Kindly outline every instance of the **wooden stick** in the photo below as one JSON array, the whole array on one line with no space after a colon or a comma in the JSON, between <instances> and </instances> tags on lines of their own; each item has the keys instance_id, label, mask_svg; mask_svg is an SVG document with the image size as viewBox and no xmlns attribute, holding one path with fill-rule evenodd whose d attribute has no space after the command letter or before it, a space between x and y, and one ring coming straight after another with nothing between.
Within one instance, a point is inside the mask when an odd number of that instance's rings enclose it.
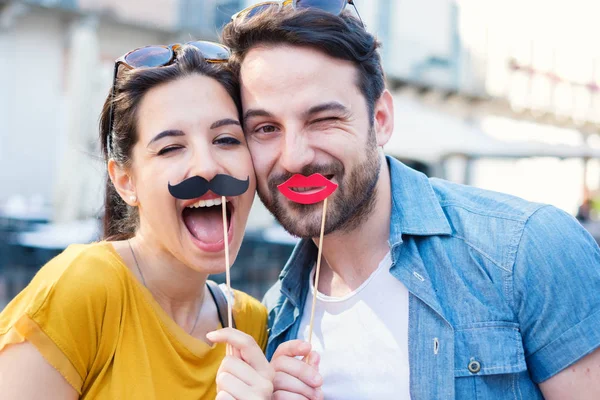
<instances>
[{"instance_id":1,"label":"wooden stick","mask_svg":"<svg viewBox=\"0 0 600 400\"><path fill-rule=\"evenodd\" d=\"M323 205L323 209L321 227L319 242L318 250L317 263L315 277L314 287L313 298L309 330L308 340L309 344L311 343L313 328L314 319L317 296L319 278L323 244L324 229L325 225L327 204L327 198L325 198Z\"/></svg>"},{"instance_id":2,"label":"wooden stick","mask_svg":"<svg viewBox=\"0 0 600 400\"><path fill-rule=\"evenodd\" d=\"M228 326L231 327L233 326L232 310L232 303L233 303L231 286L230 273L229 244L228 246L228 229L226 209L226 197L222 195L222 206L223 224L224 234L225 254L226 276L227 294L228 322ZM226 355L232 355L233 351L229 343L226 348Z\"/></svg>"}]
</instances>

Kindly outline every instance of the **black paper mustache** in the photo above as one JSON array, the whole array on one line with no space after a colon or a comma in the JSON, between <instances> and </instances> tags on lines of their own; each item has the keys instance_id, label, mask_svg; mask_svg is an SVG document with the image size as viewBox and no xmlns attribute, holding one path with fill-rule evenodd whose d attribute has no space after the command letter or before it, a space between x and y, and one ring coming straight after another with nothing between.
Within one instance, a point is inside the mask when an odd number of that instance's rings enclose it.
<instances>
[{"instance_id":1,"label":"black paper mustache","mask_svg":"<svg viewBox=\"0 0 600 400\"><path fill-rule=\"evenodd\" d=\"M186 179L178 184L173 186L169 183L168 188L171 195L177 199L186 200L198 198L202 196L210 190L214 193L220 196L237 196L246 192L249 186L249 177L245 180L239 180L231 176L223 174L216 174L212 180L208 181L204 178L199 176L194 176Z\"/></svg>"}]
</instances>

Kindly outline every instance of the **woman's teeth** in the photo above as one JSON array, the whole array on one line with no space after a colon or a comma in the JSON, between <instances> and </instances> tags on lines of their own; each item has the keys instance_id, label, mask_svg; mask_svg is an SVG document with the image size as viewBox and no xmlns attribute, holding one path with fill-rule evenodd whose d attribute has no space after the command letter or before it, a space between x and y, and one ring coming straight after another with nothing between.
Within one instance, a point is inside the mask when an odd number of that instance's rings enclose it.
<instances>
[{"instance_id":1,"label":"woman's teeth","mask_svg":"<svg viewBox=\"0 0 600 400\"><path fill-rule=\"evenodd\" d=\"M195 208L208 207L217 206L222 204L222 199L220 198L216 198L214 199L204 200L200 200L197 202L188 206L187 208ZM226 202L230 201L226 199Z\"/></svg>"}]
</instances>

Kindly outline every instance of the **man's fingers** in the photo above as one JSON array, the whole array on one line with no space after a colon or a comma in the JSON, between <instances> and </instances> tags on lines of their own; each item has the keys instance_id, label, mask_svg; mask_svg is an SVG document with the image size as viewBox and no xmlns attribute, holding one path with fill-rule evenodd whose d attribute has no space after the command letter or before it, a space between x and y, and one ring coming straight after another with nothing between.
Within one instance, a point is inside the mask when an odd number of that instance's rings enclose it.
<instances>
[{"instance_id":1,"label":"man's fingers","mask_svg":"<svg viewBox=\"0 0 600 400\"><path fill-rule=\"evenodd\" d=\"M320 363L320 355L316 352L315 351L311 351L307 356L303 358L303 362L304 361L309 365L317 369L317 371Z\"/></svg>"},{"instance_id":2,"label":"man's fingers","mask_svg":"<svg viewBox=\"0 0 600 400\"><path fill-rule=\"evenodd\" d=\"M317 400L322 399L322 392L320 387L312 387L295 377L280 371L276 372L274 382L273 380L274 393L280 392L280 398L287 398L289 397L283 397L284 392L290 395L294 394L296 395L288 398L298 398L313 400Z\"/></svg>"},{"instance_id":3,"label":"man's fingers","mask_svg":"<svg viewBox=\"0 0 600 400\"><path fill-rule=\"evenodd\" d=\"M281 356L272 360L271 364L276 372L282 372L298 379L305 384L313 388L321 387L323 381L321 376L318 372L316 368L308 364L304 361L296 358L285 356Z\"/></svg>"},{"instance_id":4,"label":"man's fingers","mask_svg":"<svg viewBox=\"0 0 600 400\"><path fill-rule=\"evenodd\" d=\"M296 357L299 356L303 357L309 354L311 350L311 346L309 343L302 340L292 340L283 343L279 345L274 354L272 359L274 359L280 356Z\"/></svg>"},{"instance_id":5,"label":"man's fingers","mask_svg":"<svg viewBox=\"0 0 600 400\"><path fill-rule=\"evenodd\" d=\"M233 328L226 328L208 333L206 336L210 341L217 343L228 343L238 350L241 355L241 358L253 368L262 376L270 380L273 378L273 372L261 349L252 336Z\"/></svg>"}]
</instances>

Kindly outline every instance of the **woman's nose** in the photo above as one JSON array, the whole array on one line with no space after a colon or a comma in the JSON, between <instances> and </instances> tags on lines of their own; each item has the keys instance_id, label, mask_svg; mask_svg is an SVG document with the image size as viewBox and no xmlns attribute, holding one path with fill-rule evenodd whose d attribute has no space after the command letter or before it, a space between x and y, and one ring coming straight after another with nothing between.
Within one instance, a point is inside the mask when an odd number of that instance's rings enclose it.
<instances>
[{"instance_id":1,"label":"woman's nose","mask_svg":"<svg viewBox=\"0 0 600 400\"><path fill-rule=\"evenodd\" d=\"M220 167L209 146L199 146L193 150L190 160L190 176L200 176L209 181L216 175L223 172Z\"/></svg>"}]
</instances>

